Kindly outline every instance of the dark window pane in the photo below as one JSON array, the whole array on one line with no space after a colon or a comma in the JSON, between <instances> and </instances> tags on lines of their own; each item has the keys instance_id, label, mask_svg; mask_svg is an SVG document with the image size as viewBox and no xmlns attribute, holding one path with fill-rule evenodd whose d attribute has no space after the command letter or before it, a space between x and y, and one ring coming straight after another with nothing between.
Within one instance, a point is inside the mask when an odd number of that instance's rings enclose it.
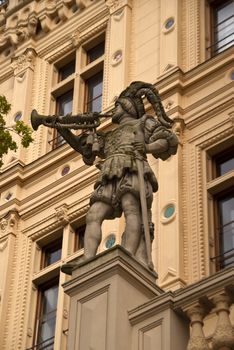
<instances>
[{"instance_id":1,"label":"dark window pane","mask_svg":"<svg viewBox=\"0 0 234 350\"><path fill-rule=\"evenodd\" d=\"M59 69L59 81L61 81L65 79L75 72L75 60L73 60L73 61L60 68Z\"/></svg>"},{"instance_id":2,"label":"dark window pane","mask_svg":"<svg viewBox=\"0 0 234 350\"><path fill-rule=\"evenodd\" d=\"M101 43L91 49L87 51L88 63L90 63L94 61L100 57L104 54L105 47L105 43L103 42L101 42Z\"/></svg>"},{"instance_id":3,"label":"dark window pane","mask_svg":"<svg viewBox=\"0 0 234 350\"><path fill-rule=\"evenodd\" d=\"M84 237L86 225L83 225L81 226L75 230L75 251L79 250L80 249L84 248Z\"/></svg>"},{"instance_id":4,"label":"dark window pane","mask_svg":"<svg viewBox=\"0 0 234 350\"><path fill-rule=\"evenodd\" d=\"M56 311L57 305L58 286L59 285L55 285L43 291L43 317L45 317L47 318L50 313Z\"/></svg>"},{"instance_id":5,"label":"dark window pane","mask_svg":"<svg viewBox=\"0 0 234 350\"><path fill-rule=\"evenodd\" d=\"M234 170L234 158L232 158L226 161L221 164L219 164L219 172L220 176L223 175L228 172L232 170Z\"/></svg>"},{"instance_id":6,"label":"dark window pane","mask_svg":"<svg viewBox=\"0 0 234 350\"><path fill-rule=\"evenodd\" d=\"M62 245L62 241L60 239L60 241L53 243L55 244L50 245L47 247L43 248L43 258L44 262L43 267L49 266L50 265L60 260L61 258Z\"/></svg>"},{"instance_id":7,"label":"dark window pane","mask_svg":"<svg viewBox=\"0 0 234 350\"><path fill-rule=\"evenodd\" d=\"M234 251L234 198L233 194L230 195L223 198L218 201L218 205L220 220L219 238L220 248L220 254L224 254L223 259L223 266L229 265L230 263L234 262L234 254L233 256ZM231 254L230 255L231 250L233 253Z\"/></svg>"},{"instance_id":8,"label":"dark window pane","mask_svg":"<svg viewBox=\"0 0 234 350\"><path fill-rule=\"evenodd\" d=\"M234 2L231 0L232 1L227 1L218 5L214 8L214 53L218 53L221 52L234 44Z\"/></svg>"},{"instance_id":9,"label":"dark window pane","mask_svg":"<svg viewBox=\"0 0 234 350\"><path fill-rule=\"evenodd\" d=\"M92 77L86 81L87 91L87 101L86 110L89 112L101 112L102 108L102 96L103 76L103 72L100 72Z\"/></svg>"},{"instance_id":10,"label":"dark window pane","mask_svg":"<svg viewBox=\"0 0 234 350\"><path fill-rule=\"evenodd\" d=\"M71 90L66 93L58 97L56 101L56 114L63 116L72 112L73 102L73 90ZM65 143L65 141L61 135L56 131L58 130L54 130L54 136L52 141L51 139L51 141L53 148L56 148Z\"/></svg>"},{"instance_id":11,"label":"dark window pane","mask_svg":"<svg viewBox=\"0 0 234 350\"><path fill-rule=\"evenodd\" d=\"M59 115L63 116L67 114L72 112L73 96L73 90L72 90L57 98L57 110Z\"/></svg>"},{"instance_id":12,"label":"dark window pane","mask_svg":"<svg viewBox=\"0 0 234 350\"><path fill-rule=\"evenodd\" d=\"M37 345L38 343L37 349L53 349L53 340L55 332L56 316L57 309L58 289L58 284L57 284L41 290L41 298L40 313L38 327L38 334Z\"/></svg>"},{"instance_id":13,"label":"dark window pane","mask_svg":"<svg viewBox=\"0 0 234 350\"><path fill-rule=\"evenodd\" d=\"M230 171L234 170L234 149L232 146L232 148L227 150L217 157L216 158L215 163L216 161L216 168L217 172L216 176L221 176L229 172Z\"/></svg>"}]
</instances>

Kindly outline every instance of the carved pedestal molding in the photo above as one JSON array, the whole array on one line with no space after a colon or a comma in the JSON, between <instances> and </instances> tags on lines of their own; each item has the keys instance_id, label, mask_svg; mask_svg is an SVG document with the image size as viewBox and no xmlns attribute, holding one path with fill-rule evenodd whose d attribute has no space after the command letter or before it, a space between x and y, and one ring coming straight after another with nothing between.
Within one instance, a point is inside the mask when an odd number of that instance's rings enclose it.
<instances>
[{"instance_id":1,"label":"carved pedestal molding","mask_svg":"<svg viewBox=\"0 0 234 350\"><path fill-rule=\"evenodd\" d=\"M213 337L212 341L213 349L216 350L233 350L234 348L234 330L232 326L230 321L229 314L230 312L229 307L231 303L229 296L225 294L220 294L222 295L215 296L213 299L213 303L215 304L218 317L216 328Z\"/></svg>"},{"instance_id":2,"label":"carved pedestal molding","mask_svg":"<svg viewBox=\"0 0 234 350\"><path fill-rule=\"evenodd\" d=\"M206 314L204 309L199 305L197 305L188 310L187 313L190 319L191 325L191 333L189 342L187 348L187 350L209 350L208 342L206 341L205 336L203 330L203 318L204 318Z\"/></svg>"}]
</instances>

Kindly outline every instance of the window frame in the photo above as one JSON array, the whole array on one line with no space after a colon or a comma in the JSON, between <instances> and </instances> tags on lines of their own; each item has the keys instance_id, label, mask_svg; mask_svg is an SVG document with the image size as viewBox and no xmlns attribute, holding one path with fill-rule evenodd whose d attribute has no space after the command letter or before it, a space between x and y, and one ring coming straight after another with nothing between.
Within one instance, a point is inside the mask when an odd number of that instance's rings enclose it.
<instances>
[{"instance_id":1,"label":"window frame","mask_svg":"<svg viewBox=\"0 0 234 350\"><path fill-rule=\"evenodd\" d=\"M52 248L61 247L61 255L62 253L62 244L63 240L62 237L58 239L57 240L52 242L47 245L44 246L40 249L42 250L41 257L41 262L40 266L41 270L59 262L61 259L61 258L53 263L48 265L45 264L46 258L46 252Z\"/></svg>"},{"instance_id":2,"label":"window frame","mask_svg":"<svg viewBox=\"0 0 234 350\"><path fill-rule=\"evenodd\" d=\"M207 152L208 161L207 166L208 164L207 171L208 169L207 178L208 206L209 224L211 235L210 234L211 243L213 240L213 244L210 244L210 257L211 267L215 268L215 272L225 268L225 259L223 262L223 267L219 261L223 254L221 251L220 242L220 212L218 206L221 199L226 197L230 194L234 193L232 189L234 184L234 169L225 173L221 176L217 171L217 163L220 159L224 159L230 157L231 151L234 146L232 139L227 139L225 142L215 146Z\"/></svg>"},{"instance_id":3,"label":"window frame","mask_svg":"<svg viewBox=\"0 0 234 350\"><path fill-rule=\"evenodd\" d=\"M100 70L99 72L93 75L89 78L85 80L85 90L84 107L84 111L87 112L101 112L102 108L103 108L102 105L103 87L103 70ZM90 99L89 98L90 88L89 90L88 82L92 79L99 76L102 76L102 94L97 96L97 97ZM91 103L99 98L100 96L101 98L101 110L99 111L93 111L87 106Z\"/></svg>"},{"instance_id":4,"label":"window frame","mask_svg":"<svg viewBox=\"0 0 234 350\"><path fill-rule=\"evenodd\" d=\"M216 41L215 36L215 22L216 24L215 17L215 9L216 9L221 5L223 4L223 0L209 0L208 2L209 10L209 16L207 16L209 19L209 35L210 39L209 41L209 45L206 49L210 56L211 57L213 57L221 53L234 45L234 44L225 48L225 47L228 44L224 45L223 51L222 49L220 52L218 48L216 51L215 47L219 41ZM232 0L224 0L227 3L231 1Z\"/></svg>"},{"instance_id":5,"label":"window frame","mask_svg":"<svg viewBox=\"0 0 234 350\"><path fill-rule=\"evenodd\" d=\"M74 239L74 252L76 252L84 248L84 245L81 246L80 242L81 243L80 239L79 235L80 237L80 232L78 231L81 231L82 235L82 239L84 244L84 237L86 226L86 224L84 223L82 224L81 224L75 228L74 229L75 238Z\"/></svg>"},{"instance_id":6,"label":"window frame","mask_svg":"<svg viewBox=\"0 0 234 350\"><path fill-rule=\"evenodd\" d=\"M221 213L219 207L219 205L220 201L226 198L231 197L231 195L234 195L234 190L233 188L230 193L230 190L231 189L226 189L226 190L219 193L213 198L214 204L214 221L215 233L214 231L215 237L214 235L215 241L215 257L212 258L215 260L216 268L217 272L218 271L225 268L225 260L227 260L231 257L226 257L225 259L224 255L230 250L224 251L226 252L221 252L221 242L220 244L221 238L221 231L223 227L221 224L221 220L220 219ZM234 245L232 249L233 251L232 255L234 252ZM224 234L225 233L222 233L222 238Z\"/></svg>"},{"instance_id":7,"label":"window frame","mask_svg":"<svg viewBox=\"0 0 234 350\"><path fill-rule=\"evenodd\" d=\"M58 129L53 129L53 134L52 139L48 143L52 145L52 149L55 149L61 146L66 143L66 142L62 136L61 136L57 130ZM72 106L71 110L73 110L74 98L74 89L71 89L60 95L56 98L56 115L61 115L60 110L60 106L58 100L69 94L71 94L72 98Z\"/></svg>"},{"instance_id":8,"label":"window frame","mask_svg":"<svg viewBox=\"0 0 234 350\"><path fill-rule=\"evenodd\" d=\"M105 47L106 43L105 36L105 30L103 30L94 37L78 47L76 51L72 51L62 58L61 58L53 64L53 73L51 95L52 95L51 114L59 114L56 105L57 99L64 94L73 89L73 101L72 114L75 114L85 112L87 94L86 81L95 75L101 72L104 77L104 67ZM76 71L61 81L59 78L59 71L68 64L75 61L74 65ZM102 44L104 48L104 52L101 56L89 63L88 60L88 51ZM57 144L57 131L55 128L52 133L52 138L48 142L52 150L57 148L66 142ZM103 95L103 88L102 90L102 97Z\"/></svg>"},{"instance_id":9,"label":"window frame","mask_svg":"<svg viewBox=\"0 0 234 350\"><path fill-rule=\"evenodd\" d=\"M33 347L29 348L31 349L35 349L36 350L41 343L38 343L39 332L39 328L41 316L42 308L43 310L42 294L43 292L53 286L58 285L58 294L59 292L59 276L56 276L56 277L42 284L37 286L38 293L37 296L37 301L35 319L34 333L33 340ZM57 315L55 318L55 330L54 334L56 333L56 329ZM56 309L56 316L57 314L57 307ZM58 303L58 297L57 299L57 305ZM49 338L47 339L51 339L53 338Z\"/></svg>"}]
</instances>

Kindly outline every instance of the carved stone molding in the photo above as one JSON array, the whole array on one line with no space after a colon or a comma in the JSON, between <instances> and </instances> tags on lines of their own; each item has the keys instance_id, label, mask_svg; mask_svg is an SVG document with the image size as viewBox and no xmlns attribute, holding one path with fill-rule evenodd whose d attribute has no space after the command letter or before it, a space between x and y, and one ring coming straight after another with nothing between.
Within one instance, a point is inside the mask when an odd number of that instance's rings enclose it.
<instances>
[{"instance_id":1,"label":"carved stone molding","mask_svg":"<svg viewBox=\"0 0 234 350\"><path fill-rule=\"evenodd\" d=\"M234 111L233 111L228 114L229 116L230 122L231 120L232 128L234 128Z\"/></svg>"},{"instance_id":2,"label":"carved stone molding","mask_svg":"<svg viewBox=\"0 0 234 350\"><path fill-rule=\"evenodd\" d=\"M65 204L63 204L63 205L57 208L55 208L57 219L60 223L64 223L65 224L69 222L68 211L68 206Z\"/></svg>"},{"instance_id":3,"label":"carved stone molding","mask_svg":"<svg viewBox=\"0 0 234 350\"><path fill-rule=\"evenodd\" d=\"M61 45L56 44L57 50L56 52L48 56L47 55L47 60L50 64L61 58L73 50L77 48L86 41L91 39L96 35L105 30L107 26L107 20L105 17L102 21L91 30L89 29L91 28L86 28L87 24L78 27L73 33L70 37L70 40L66 42L66 46L65 44L61 49Z\"/></svg>"},{"instance_id":4,"label":"carved stone molding","mask_svg":"<svg viewBox=\"0 0 234 350\"><path fill-rule=\"evenodd\" d=\"M41 2L36 1L26 4L17 9L17 12L13 11L9 16L3 8L0 13L0 52L11 47L16 48L22 43L29 39L37 36L39 27L44 33L51 31L61 21L65 21L72 16L77 9L82 10L86 8L87 6L92 4L92 2L88 0L46 0Z\"/></svg>"},{"instance_id":5,"label":"carved stone molding","mask_svg":"<svg viewBox=\"0 0 234 350\"><path fill-rule=\"evenodd\" d=\"M182 135L183 131L185 128L185 123L183 119L179 117L177 117L173 119L174 123L173 126L173 130L176 134L178 137L179 139Z\"/></svg>"},{"instance_id":6,"label":"carved stone molding","mask_svg":"<svg viewBox=\"0 0 234 350\"><path fill-rule=\"evenodd\" d=\"M216 134L216 135L212 137L207 140L204 141L200 146L201 150L206 149L214 145L219 143L220 141L224 140L228 137L232 135L233 135L233 131L234 131L232 127L229 128L221 132Z\"/></svg>"},{"instance_id":7,"label":"carved stone molding","mask_svg":"<svg viewBox=\"0 0 234 350\"><path fill-rule=\"evenodd\" d=\"M10 234L12 234L16 235L17 224L19 219L19 215L17 211L15 210L11 210L5 216L0 219L0 238L6 236Z\"/></svg>"},{"instance_id":8,"label":"carved stone molding","mask_svg":"<svg viewBox=\"0 0 234 350\"><path fill-rule=\"evenodd\" d=\"M32 48L27 48L23 54L17 57L13 57L11 66L12 66L15 75L22 75L22 74L25 70L29 68L33 69L34 65L35 59L37 55L36 51Z\"/></svg>"},{"instance_id":9,"label":"carved stone molding","mask_svg":"<svg viewBox=\"0 0 234 350\"><path fill-rule=\"evenodd\" d=\"M121 9L122 7L127 6L132 7L132 0L106 0L106 4L109 9L111 15L112 14L117 11Z\"/></svg>"},{"instance_id":10,"label":"carved stone molding","mask_svg":"<svg viewBox=\"0 0 234 350\"><path fill-rule=\"evenodd\" d=\"M4 251L8 244L8 240L9 240L7 236L6 239L5 237L2 241L0 238L0 252L3 252Z\"/></svg>"},{"instance_id":11,"label":"carved stone molding","mask_svg":"<svg viewBox=\"0 0 234 350\"><path fill-rule=\"evenodd\" d=\"M32 241L36 241L45 235L59 228L63 225L68 223L85 215L89 209L89 205L85 204L84 206L77 210L72 211L65 203L64 205L59 207L55 209L55 211L54 215L53 215L48 218L43 219L42 222L37 222L37 224L33 227L27 228L29 229L22 231L26 235L31 235L31 236ZM30 231L35 231L31 234ZM40 227L43 226L42 228Z\"/></svg>"},{"instance_id":12,"label":"carved stone molding","mask_svg":"<svg viewBox=\"0 0 234 350\"><path fill-rule=\"evenodd\" d=\"M72 34L71 41L74 48L75 48L79 46L81 41L80 38L80 32L81 31L77 30Z\"/></svg>"}]
</instances>

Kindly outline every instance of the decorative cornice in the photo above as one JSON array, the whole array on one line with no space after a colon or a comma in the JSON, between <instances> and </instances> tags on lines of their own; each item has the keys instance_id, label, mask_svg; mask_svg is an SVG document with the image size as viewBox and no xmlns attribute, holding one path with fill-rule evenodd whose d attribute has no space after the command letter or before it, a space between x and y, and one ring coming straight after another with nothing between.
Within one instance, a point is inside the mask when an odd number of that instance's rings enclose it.
<instances>
[{"instance_id":1,"label":"decorative cornice","mask_svg":"<svg viewBox=\"0 0 234 350\"><path fill-rule=\"evenodd\" d=\"M201 150L206 149L207 149L223 140L224 140L228 137L232 135L233 136L234 131L234 127L228 127L228 128L221 132L216 134L216 135L209 138L202 142L199 146Z\"/></svg>"},{"instance_id":2,"label":"decorative cornice","mask_svg":"<svg viewBox=\"0 0 234 350\"><path fill-rule=\"evenodd\" d=\"M37 38L37 29L40 23L40 25L42 32L47 33L56 27L60 21L64 22L74 15L75 6L80 11L84 10L87 6L92 5L92 2L85 0L46 0L41 2L29 1L24 2L24 6L17 6L18 11L1 12L2 21L0 23L0 51L13 47L14 50L22 43L26 41L30 38Z\"/></svg>"},{"instance_id":3,"label":"decorative cornice","mask_svg":"<svg viewBox=\"0 0 234 350\"><path fill-rule=\"evenodd\" d=\"M49 187L52 188L55 186L55 184L51 184L45 188L42 189L36 193L22 201L21 202L21 209L24 204L29 203L28 207L23 209L22 218L25 219L31 217L35 215L39 212L54 205L64 198L64 196L68 197L74 193L79 191L94 183L97 177L97 172L94 174L89 175L91 176L85 175L87 176L85 180L74 183L69 188L65 187L63 189L60 193L57 193L57 191L54 191L53 195L48 199L45 200L46 196L44 198L40 203L36 202L35 206L31 203L30 202L42 193L48 193L49 189ZM63 181L63 179L59 180L56 185L60 184L58 183Z\"/></svg>"},{"instance_id":4,"label":"decorative cornice","mask_svg":"<svg viewBox=\"0 0 234 350\"><path fill-rule=\"evenodd\" d=\"M88 201L84 201L83 206L78 209L74 210L73 212L69 213L70 209L67 205L65 205L59 208L59 211L57 211L48 218L44 218L41 222L36 222L38 223L34 226L30 227L23 231L24 234L26 234L31 237L32 241L35 241L41 238L45 235L53 231L62 227L66 224L85 215L87 213L89 206L89 205L85 203Z\"/></svg>"}]
</instances>

